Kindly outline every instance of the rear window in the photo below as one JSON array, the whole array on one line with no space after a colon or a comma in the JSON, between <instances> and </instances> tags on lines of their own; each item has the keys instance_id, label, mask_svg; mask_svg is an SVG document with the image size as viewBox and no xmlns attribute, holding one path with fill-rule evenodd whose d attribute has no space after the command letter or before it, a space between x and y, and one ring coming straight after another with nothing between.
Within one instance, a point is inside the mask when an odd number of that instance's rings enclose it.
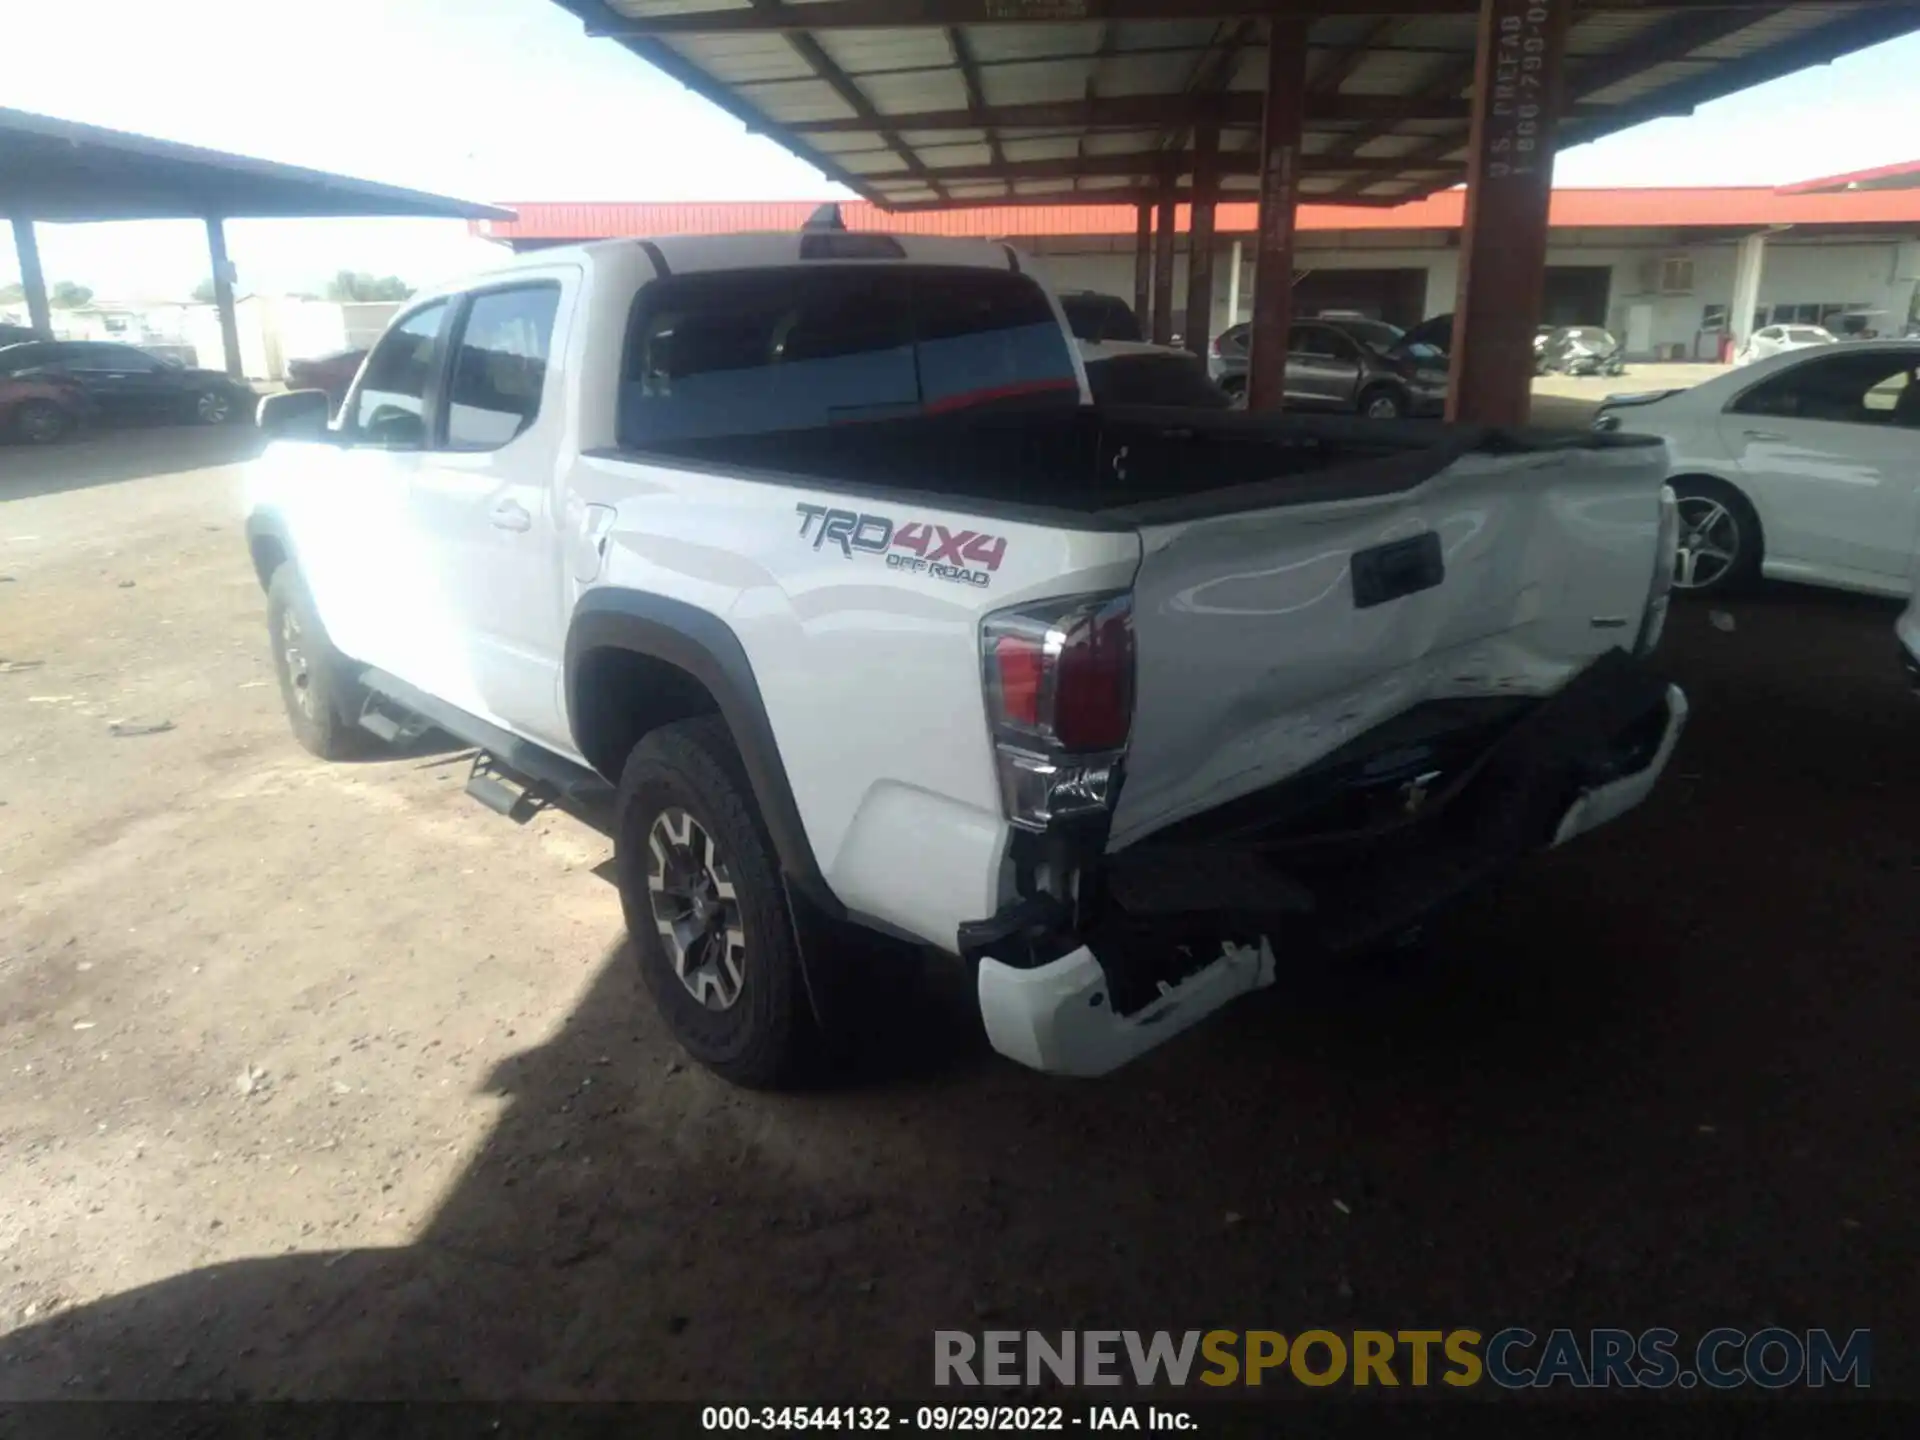
<instances>
[{"instance_id":1,"label":"rear window","mask_svg":"<svg viewBox=\"0 0 1920 1440\"><path fill-rule=\"evenodd\" d=\"M664 278L644 288L636 304L619 395L619 442L630 449L718 436L805 430L1007 403L1076 404L1080 396L1072 356L1045 294L1026 276L986 270L871 265L703 274Z\"/></svg>"},{"instance_id":2,"label":"rear window","mask_svg":"<svg viewBox=\"0 0 1920 1440\"><path fill-rule=\"evenodd\" d=\"M1073 337L1092 342L1142 342L1144 338L1139 321L1130 305L1118 297L1092 293L1079 293L1062 296L1061 303Z\"/></svg>"}]
</instances>

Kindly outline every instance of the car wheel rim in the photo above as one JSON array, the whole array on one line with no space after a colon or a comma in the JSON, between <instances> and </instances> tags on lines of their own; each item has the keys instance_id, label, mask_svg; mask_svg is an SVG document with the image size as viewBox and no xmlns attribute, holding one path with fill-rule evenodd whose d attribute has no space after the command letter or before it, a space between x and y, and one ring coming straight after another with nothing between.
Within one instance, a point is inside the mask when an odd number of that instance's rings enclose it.
<instances>
[{"instance_id":1,"label":"car wheel rim","mask_svg":"<svg viewBox=\"0 0 1920 1440\"><path fill-rule=\"evenodd\" d=\"M230 410L230 403L227 397L216 392L208 392L201 395L197 402L197 411L200 419L208 423L220 423L226 419Z\"/></svg>"},{"instance_id":2,"label":"car wheel rim","mask_svg":"<svg viewBox=\"0 0 1920 1440\"><path fill-rule=\"evenodd\" d=\"M1391 419L1398 418L1399 410L1397 403L1391 397L1377 397L1368 404L1366 413L1369 418Z\"/></svg>"},{"instance_id":3,"label":"car wheel rim","mask_svg":"<svg viewBox=\"0 0 1920 1440\"><path fill-rule=\"evenodd\" d=\"M724 857L706 830L685 810L672 807L656 818L648 834L648 877L651 911L674 973L691 996L706 1009L725 1012L738 1002L743 984L746 945L737 896Z\"/></svg>"},{"instance_id":4,"label":"car wheel rim","mask_svg":"<svg viewBox=\"0 0 1920 1440\"><path fill-rule=\"evenodd\" d=\"M1725 578L1737 563L1741 538L1738 521L1726 505L1704 496L1680 498L1677 506L1681 527L1675 562L1674 586L1683 590L1705 589Z\"/></svg>"},{"instance_id":5,"label":"car wheel rim","mask_svg":"<svg viewBox=\"0 0 1920 1440\"><path fill-rule=\"evenodd\" d=\"M312 718L315 706L311 668L305 648L303 631L297 615L290 609L283 612L280 627L280 646L294 703L303 716Z\"/></svg>"},{"instance_id":6,"label":"car wheel rim","mask_svg":"<svg viewBox=\"0 0 1920 1440\"><path fill-rule=\"evenodd\" d=\"M39 406L29 406L23 411L20 422L24 434L29 441L42 442L56 438L60 432L62 422L59 413L49 407Z\"/></svg>"}]
</instances>

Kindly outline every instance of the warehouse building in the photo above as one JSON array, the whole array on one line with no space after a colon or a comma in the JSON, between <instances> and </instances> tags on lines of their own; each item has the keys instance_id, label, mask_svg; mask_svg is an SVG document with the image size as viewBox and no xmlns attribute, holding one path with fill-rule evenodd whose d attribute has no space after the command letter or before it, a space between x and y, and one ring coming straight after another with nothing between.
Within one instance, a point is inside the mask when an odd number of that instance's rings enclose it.
<instances>
[{"instance_id":1,"label":"warehouse building","mask_svg":"<svg viewBox=\"0 0 1920 1440\"><path fill-rule=\"evenodd\" d=\"M1761 325L1790 322L1823 325L1838 334L1899 334L1920 320L1920 189L1858 184L1848 176L1790 186L1556 190L1541 319L1548 324L1601 324L1624 339L1630 359L1713 361ZM1464 191L1455 189L1395 207L1301 205L1295 260L1295 314L1344 309L1406 326L1454 308ZM860 200L841 206L850 228L1004 239L1041 258L1055 286L1133 296L1136 286L1136 209L1126 205L1066 204L889 213ZM473 221L475 232L518 249L613 236L798 229L815 207L810 203L513 204L517 221ZM1223 203L1218 210L1213 333L1250 316L1254 204ZM1185 293L1188 211L1181 206L1174 287Z\"/></svg>"}]
</instances>

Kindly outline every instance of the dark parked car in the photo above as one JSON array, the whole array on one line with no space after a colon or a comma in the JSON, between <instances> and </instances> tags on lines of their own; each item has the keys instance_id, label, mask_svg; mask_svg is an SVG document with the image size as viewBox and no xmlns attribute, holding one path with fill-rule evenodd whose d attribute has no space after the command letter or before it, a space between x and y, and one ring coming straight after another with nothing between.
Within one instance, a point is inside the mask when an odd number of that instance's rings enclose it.
<instances>
[{"instance_id":1,"label":"dark parked car","mask_svg":"<svg viewBox=\"0 0 1920 1440\"><path fill-rule=\"evenodd\" d=\"M17 440L32 444L47 444L69 436L93 418L94 408L85 391L71 380L56 376L0 376L0 439Z\"/></svg>"},{"instance_id":2,"label":"dark parked car","mask_svg":"<svg viewBox=\"0 0 1920 1440\"><path fill-rule=\"evenodd\" d=\"M1444 409L1447 379L1444 355L1407 351L1404 335L1387 351L1353 335L1339 318L1296 322L1292 328L1286 374L1286 402L1293 408L1347 411L1383 419L1439 414ZM1229 328L1212 344L1208 371L1225 392L1236 397L1245 393L1249 354L1250 327L1244 324Z\"/></svg>"},{"instance_id":3,"label":"dark parked car","mask_svg":"<svg viewBox=\"0 0 1920 1440\"><path fill-rule=\"evenodd\" d=\"M42 335L29 327L21 326L8 323L0 323L0 348L42 339Z\"/></svg>"},{"instance_id":4,"label":"dark parked car","mask_svg":"<svg viewBox=\"0 0 1920 1440\"><path fill-rule=\"evenodd\" d=\"M1624 348L1610 332L1596 326L1571 326L1554 329L1537 352L1537 368L1543 373L1563 373L1570 376L1593 375L1619 376L1625 373Z\"/></svg>"},{"instance_id":5,"label":"dark parked car","mask_svg":"<svg viewBox=\"0 0 1920 1440\"><path fill-rule=\"evenodd\" d=\"M1145 339L1139 319L1130 305L1119 297L1091 291L1068 291L1059 297L1072 333L1077 340L1095 343L1139 343Z\"/></svg>"},{"instance_id":6,"label":"dark parked car","mask_svg":"<svg viewBox=\"0 0 1920 1440\"><path fill-rule=\"evenodd\" d=\"M1079 346L1094 403L1103 405L1148 406L1221 410L1231 408L1232 400L1210 378L1200 358L1187 351L1144 344L1081 342Z\"/></svg>"},{"instance_id":7,"label":"dark parked car","mask_svg":"<svg viewBox=\"0 0 1920 1440\"><path fill-rule=\"evenodd\" d=\"M257 396L246 384L223 373L186 367L131 346L107 342L35 341L0 349L0 375L28 378L58 377L68 379L85 391L103 419L113 421L166 421L212 424L252 418Z\"/></svg>"},{"instance_id":8,"label":"dark parked car","mask_svg":"<svg viewBox=\"0 0 1920 1440\"><path fill-rule=\"evenodd\" d=\"M286 363L286 383L290 390L313 389L323 391L327 396L332 410L338 412L367 352L364 348L353 348L329 353L321 356L291 360Z\"/></svg>"}]
</instances>

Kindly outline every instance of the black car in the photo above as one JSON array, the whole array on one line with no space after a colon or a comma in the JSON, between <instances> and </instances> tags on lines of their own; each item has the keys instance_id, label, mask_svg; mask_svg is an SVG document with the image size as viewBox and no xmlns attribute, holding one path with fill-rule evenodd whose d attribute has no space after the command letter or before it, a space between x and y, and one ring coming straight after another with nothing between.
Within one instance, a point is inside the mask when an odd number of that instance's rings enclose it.
<instances>
[{"instance_id":1,"label":"black car","mask_svg":"<svg viewBox=\"0 0 1920 1440\"><path fill-rule=\"evenodd\" d=\"M1145 339L1140 321L1131 306L1119 297L1092 291L1068 291L1059 297L1072 334L1076 339L1094 343L1139 343Z\"/></svg>"},{"instance_id":2,"label":"black car","mask_svg":"<svg viewBox=\"0 0 1920 1440\"><path fill-rule=\"evenodd\" d=\"M1191 408L1219 410L1231 408L1233 400L1212 382L1199 357L1184 351L1160 347L1082 343L1081 351L1093 400L1098 405Z\"/></svg>"},{"instance_id":3,"label":"black car","mask_svg":"<svg viewBox=\"0 0 1920 1440\"><path fill-rule=\"evenodd\" d=\"M257 396L245 383L220 372L191 368L158 358L132 346L106 342L70 341L34 341L0 348L0 376L63 376L82 388L105 420L218 424L252 417Z\"/></svg>"},{"instance_id":4,"label":"black car","mask_svg":"<svg viewBox=\"0 0 1920 1440\"><path fill-rule=\"evenodd\" d=\"M1447 379L1445 356L1434 351L1408 351L1404 335L1387 351L1349 331L1346 320L1322 318L1293 324L1286 373L1286 401L1290 408L1348 411L1384 420L1438 414L1444 411ZM1250 327L1244 324L1229 328L1212 344L1208 370L1224 391L1237 398L1245 393L1249 360Z\"/></svg>"},{"instance_id":5,"label":"black car","mask_svg":"<svg viewBox=\"0 0 1920 1440\"><path fill-rule=\"evenodd\" d=\"M0 323L0 348L42 339L42 335L32 328L8 323Z\"/></svg>"}]
</instances>

